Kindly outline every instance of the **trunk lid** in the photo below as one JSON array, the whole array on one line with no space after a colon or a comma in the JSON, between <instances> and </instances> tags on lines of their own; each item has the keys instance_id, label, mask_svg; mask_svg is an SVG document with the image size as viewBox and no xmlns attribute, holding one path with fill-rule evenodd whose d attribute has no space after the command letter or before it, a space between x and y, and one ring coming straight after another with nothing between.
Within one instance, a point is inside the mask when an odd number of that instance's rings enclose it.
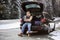
<instances>
[{"instance_id":1,"label":"trunk lid","mask_svg":"<svg viewBox=\"0 0 60 40\"><path fill-rule=\"evenodd\" d=\"M21 5L22 8L25 12L29 10L30 11L37 11L42 12L43 10L43 3L37 2L23 2Z\"/></svg>"}]
</instances>

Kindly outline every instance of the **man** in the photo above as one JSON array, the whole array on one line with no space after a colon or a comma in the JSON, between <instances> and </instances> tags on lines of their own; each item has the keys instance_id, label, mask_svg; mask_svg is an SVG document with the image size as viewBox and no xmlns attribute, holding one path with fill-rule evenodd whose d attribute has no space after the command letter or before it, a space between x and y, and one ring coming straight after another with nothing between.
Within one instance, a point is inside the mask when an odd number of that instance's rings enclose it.
<instances>
[{"instance_id":1,"label":"man","mask_svg":"<svg viewBox=\"0 0 60 40\"><path fill-rule=\"evenodd\" d=\"M46 30L47 28L49 33L51 30L52 32L52 30L49 25L49 22L52 21L50 15L49 16L48 12L43 12L43 14L44 18L40 21L44 24Z\"/></svg>"},{"instance_id":2,"label":"man","mask_svg":"<svg viewBox=\"0 0 60 40\"><path fill-rule=\"evenodd\" d=\"M20 34L18 35L21 36L22 36L24 32L26 26L27 24L28 30L28 36L30 36L31 27L31 23L32 17L29 10L28 12L27 10L25 17L24 15L24 19L23 17L25 23L22 25L22 29Z\"/></svg>"}]
</instances>

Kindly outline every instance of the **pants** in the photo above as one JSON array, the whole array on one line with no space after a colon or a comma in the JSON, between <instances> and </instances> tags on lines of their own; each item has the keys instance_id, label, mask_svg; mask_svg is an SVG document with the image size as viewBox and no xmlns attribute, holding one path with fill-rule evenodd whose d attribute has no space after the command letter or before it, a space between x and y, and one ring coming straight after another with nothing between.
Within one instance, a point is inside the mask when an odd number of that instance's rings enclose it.
<instances>
[{"instance_id":1,"label":"pants","mask_svg":"<svg viewBox=\"0 0 60 40\"><path fill-rule=\"evenodd\" d=\"M26 26L28 27L28 33L30 33L31 29L31 23L24 23L22 27L22 32L23 34Z\"/></svg>"}]
</instances>

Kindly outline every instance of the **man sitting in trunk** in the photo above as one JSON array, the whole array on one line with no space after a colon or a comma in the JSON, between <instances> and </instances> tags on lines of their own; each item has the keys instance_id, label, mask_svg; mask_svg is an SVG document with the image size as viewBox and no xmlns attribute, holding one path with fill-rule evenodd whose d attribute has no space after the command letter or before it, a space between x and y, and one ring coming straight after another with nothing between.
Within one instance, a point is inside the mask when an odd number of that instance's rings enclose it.
<instances>
[{"instance_id":1,"label":"man sitting in trunk","mask_svg":"<svg viewBox=\"0 0 60 40\"><path fill-rule=\"evenodd\" d=\"M28 28L28 36L30 36L31 27L31 23L32 17L29 10L28 12L27 10L25 17L24 15L24 19L23 17L25 23L22 25L22 29L20 34L18 35L21 36L22 36L24 32L26 25Z\"/></svg>"}]
</instances>

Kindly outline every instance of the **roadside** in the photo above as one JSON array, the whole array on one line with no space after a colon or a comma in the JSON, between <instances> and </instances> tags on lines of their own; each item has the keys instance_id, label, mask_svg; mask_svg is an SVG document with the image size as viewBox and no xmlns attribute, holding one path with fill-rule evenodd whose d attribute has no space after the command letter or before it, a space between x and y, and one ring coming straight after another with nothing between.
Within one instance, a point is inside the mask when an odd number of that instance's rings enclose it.
<instances>
[{"instance_id":1,"label":"roadside","mask_svg":"<svg viewBox=\"0 0 60 40\"><path fill-rule=\"evenodd\" d=\"M15 19L11 20L0 20L0 29L7 29L16 28L20 27L20 23L19 19Z\"/></svg>"},{"instance_id":2,"label":"roadside","mask_svg":"<svg viewBox=\"0 0 60 40\"><path fill-rule=\"evenodd\" d=\"M13 19L9 20L0 20L0 25L5 24L14 23L15 22L19 22L19 19Z\"/></svg>"}]
</instances>

